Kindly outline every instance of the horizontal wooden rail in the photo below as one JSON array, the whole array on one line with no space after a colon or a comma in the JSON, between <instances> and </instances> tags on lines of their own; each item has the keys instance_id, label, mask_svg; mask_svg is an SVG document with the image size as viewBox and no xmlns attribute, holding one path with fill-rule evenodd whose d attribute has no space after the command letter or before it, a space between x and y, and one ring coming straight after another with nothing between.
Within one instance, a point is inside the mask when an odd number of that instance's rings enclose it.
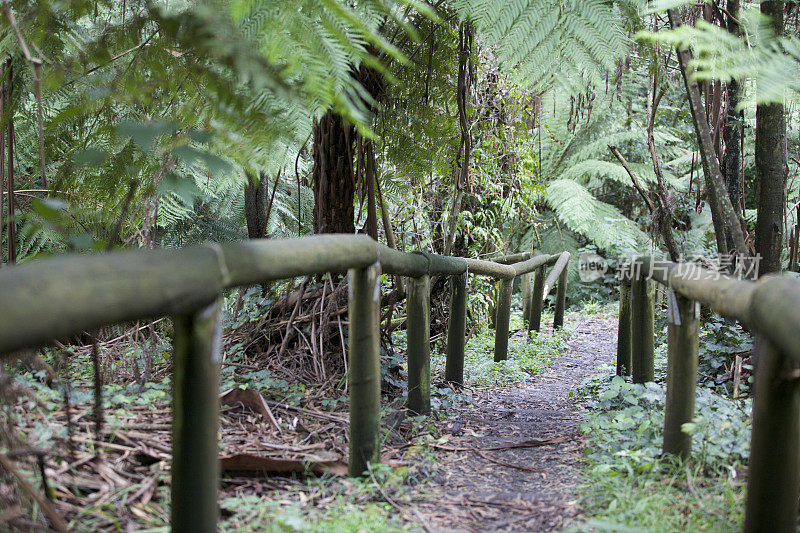
<instances>
[{"instance_id":1,"label":"horizontal wooden rail","mask_svg":"<svg viewBox=\"0 0 800 533\"><path fill-rule=\"evenodd\" d=\"M0 354L6 354L22 348L47 343L55 339L109 324L157 316L187 314L214 301L222 291L224 286L218 254L210 248L194 247L181 250L151 250L116 252L96 255L67 255L7 267L0 270L0 308L2 312L0 323Z\"/></svg>"},{"instance_id":2,"label":"horizontal wooden rail","mask_svg":"<svg viewBox=\"0 0 800 533\"><path fill-rule=\"evenodd\" d=\"M620 336L618 343L618 358L632 356L633 376L652 373L652 359L647 363L640 352L652 349L652 341L645 342L645 331L652 331L652 301L637 298L649 278L668 287L669 308L667 394L665 407L664 452L687 458L691 457L691 436L682 432L682 425L693 420L696 390L699 329L699 305L704 305L721 315L744 323L755 333L756 381L744 531L751 532L766 530L792 532L796 529L800 483L800 379L800 280L779 275L767 275L756 282L741 280L688 263L675 263L644 257L633 262L630 274L632 286L630 304L621 297ZM618 360L618 374L625 373L628 361ZM622 337L630 321L631 340ZM623 305L631 305L630 315L622 309ZM649 368L636 368L649 363Z\"/></svg>"},{"instance_id":3,"label":"horizontal wooden rail","mask_svg":"<svg viewBox=\"0 0 800 533\"><path fill-rule=\"evenodd\" d=\"M489 259L492 261L501 264L512 264L527 260L531 258L532 254L529 252L520 252L497 257Z\"/></svg>"},{"instance_id":4,"label":"horizontal wooden rail","mask_svg":"<svg viewBox=\"0 0 800 533\"><path fill-rule=\"evenodd\" d=\"M512 266L515 272L515 276L519 276L530 273L541 267L546 267L554 265L560 257L559 253L554 255L541 255L530 258L514 264Z\"/></svg>"},{"instance_id":5,"label":"horizontal wooden rail","mask_svg":"<svg viewBox=\"0 0 800 533\"><path fill-rule=\"evenodd\" d=\"M555 265L551 277L560 278L554 327L563 313L568 254L531 256L529 252L504 256L500 262L422 253L404 253L386 247L363 235L321 235L287 240L256 240L173 249L123 251L92 255L66 255L4 268L0 272L0 359L20 349L45 344L59 338L116 323L167 315L174 317L174 424L172 478L172 531L214 531L216 527L216 500L218 476L216 433L220 326L219 297L225 289L300 276L349 271L349 315L350 475L360 475L380 457L380 410L379 301L381 273L409 277L409 387L408 408L422 414L430 411L429 316L430 279L434 276L452 276L451 315L449 319L446 379L463 385L463 373L468 273L496 278L501 288L497 307L495 360L506 359L511 295L514 278ZM198 501L203 512L194 512Z\"/></svg>"},{"instance_id":6,"label":"horizontal wooden rail","mask_svg":"<svg viewBox=\"0 0 800 533\"><path fill-rule=\"evenodd\" d=\"M548 275L544 282L543 297L547 297L550 291L555 285L556 282L568 265L570 258L569 252L563 252L555 257L556 260L551 271Z\"/></svg>"},{"instance_id":7,"label":"horizontal wooden rail","mask_svg":"<svg viewBox=\"0 0 800 533\"><path fill-rule=\"evenodd\" d=\"M0 271L0 307L3 311L3 319L0 323L0 355L109 324L166 315L185 314L214 301L224 289L305 275L314 275L365 267L378 261L384 273L406 276L474 274L509 279L533 269L539 264L554 261L555 256L540 256L512 266L479 260L419 253L402 253L379 244L365 235L320 235L286 240L255 240L219 245L194 246L182 249L134 250L91 255L65 255L6 268Z\"/></svg>"}]
</instances>

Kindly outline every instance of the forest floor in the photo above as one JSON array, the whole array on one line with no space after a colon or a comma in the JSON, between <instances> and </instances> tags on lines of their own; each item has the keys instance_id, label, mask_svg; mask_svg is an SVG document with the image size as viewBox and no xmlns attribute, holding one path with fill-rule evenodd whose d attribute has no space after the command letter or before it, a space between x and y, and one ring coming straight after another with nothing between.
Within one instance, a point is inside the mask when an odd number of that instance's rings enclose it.
<instances>
[{"instance_id":1,"label":"forest floor","mask_svg":"<svg viewBox=\"0 0 800 533\"><path fill-rule=\"evenodd\" d=\"M529 341L521 330L511 336L511 358L532 356L524 350L548 350L543 371L513 373L527 382L501 386L478 385L455 394L448 387L438 387L434 416L403 418L403 397L397 396L385 405L387 432L382 461L364 481L346 478L346 398L331 387L304 388L286 384L260 369L237 363L223 372L220 454L223 477L220 498L223 531L403 531L409 528L431 531L559 531L580 513L577 495L584 438L577 427L583 415L572 394L584 380L614 359L616 320L605 315L568 314L566 350L561 350L565 336L543 332ZM166 530L169 516L170 388L167 376L161 383L105 385L102 439L96 437L91 380L73 377L70 403L64 404L61 392L28 373L16 384L18 399L8 405L7 429L23 438L15 447L16 470L34 487L52 495L52 507L74 531ZM16 482L6 473L0 477L0 507L12 510L0 515L0 529L27 531L43 529L42 514L30 511L29 493L18 491ZM479 364L490 363L491 334L474 350ZM78 368L90 368L83 354L72 362ZM437 353L432 365L443 366L443 356ZM245 374L232 374L231 370L243 368Z\"/></svg>"},{"instance_id":2,"label":"forest floor","mask_svg":"<svg viewBox=\"0 0 800 533\"><path fill-rule=\"evenodd\" d=\"M564 529L580 512L576 493L581 481L580 468L584 439L578 427L582 414L573 394L585 379L597 374L604 364L613 362L616 343L616 320L601 315L591 316L572 315L567 317L566 327L573 331L567 342L568 350L555 359L545 373L534 377L531 382L495 389L476 391L471 403L446 424L441 433L449 436L446 445L438 446L439 473L430 482L421 487L426 493L418 508L432 531L550 531Z\"/></svg>"}]
</instances>

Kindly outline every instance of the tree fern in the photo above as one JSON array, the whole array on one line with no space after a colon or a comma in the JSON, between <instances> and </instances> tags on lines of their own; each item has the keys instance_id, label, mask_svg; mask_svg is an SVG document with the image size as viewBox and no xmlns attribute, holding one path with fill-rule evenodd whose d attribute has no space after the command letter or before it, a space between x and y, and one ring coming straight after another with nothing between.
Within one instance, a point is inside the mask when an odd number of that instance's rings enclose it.
<instances>
[{"instance_id":1,"label":"tree fern","mask_svg":"<svg viewBox=\"0 0 800 533\"><path fill-rule=\"evenodd\" d=\"M556 83L573 91L581 90L589 83L600 83L606 72L614 70L616 58L628 49L629 43L622 30L621 13L607 2L599 0L575 0L567 2L532 0L516 0L508 2L496 2L492 0L459 0L454 4L462 17L474 20L479 34L488 45L497 47L500 58L518 71L522 79L532 86L546 88Z\"/></svg>"},{"instance_id":2,"label":"tree fern","mask_svg":"<svg viewBox=\"0 0 800 533\"><path fill-rule=\"evenodd\" d=\"M636 224L628 219L615 207L598 200L586 189L574 180L558 179L548 183L546 190L546 201L557 214L560 220L564 222L571 230L584 235L599 247L629 253L642 250L650 242L649 237L640 230Z\"/></svg>"}]
</instances>

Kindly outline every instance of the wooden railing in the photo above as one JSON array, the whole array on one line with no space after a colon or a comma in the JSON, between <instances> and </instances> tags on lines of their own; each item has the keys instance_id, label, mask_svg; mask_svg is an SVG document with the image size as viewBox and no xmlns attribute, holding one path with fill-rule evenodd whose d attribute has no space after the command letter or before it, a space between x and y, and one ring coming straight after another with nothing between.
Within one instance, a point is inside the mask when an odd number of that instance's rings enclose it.
<instances>
[{"instance_id":1,"label":"wooden railing","mask_svg":"<svg viewBox=\"0 0 800 533\"><path fill-rule=\"evenodd\" d=\"M618 375L632 375L633 381L640 383L653 380L653 312L653 281L668 287L668 361L663 452L688 459L691 455L692 436L682 431L682 425L691 422L694 416L697 375L699 335L699 306L704 305L722 316L740 321L755 334L756 376L744 530L749 531L796 532L800 486L800 281L780 275L768 275L755 282L728 277L689 263L676 263L645 257L635 261L621 283L617 369Z\"/></svg>"},{"instance_id":2,"label":"wooden railing","mask_svg":"<svg viewBox=\"0 0 800 533\"><path fill-rule=\"evenodd\" d=\"M497 362L507 358L511 293L514 279L536 271L535 289L525 294L531 329L538 329L543 299L558 279L555 327L563 324L568 254L535 256L520 253L489 261L421 253L402 253L379 244L368 237L353 235L328 235L286 240L256 240L227 244L212 244L176 250L163 249L114 252L98 255L67 255L0 269L0 355L107 325L168 315L174 322L172 469L171 473L171 522L173 531L206 532L216 531L219 470L217 434L219 414L218 393L221 330L221 294L225 289L300 276L349 271L349 327L348 382L350 405L349 473L358 477L380 459L380 369L379 346L380 271L409 278L407 309L408 351L408 409L421 414L430 413L430 276L451 276L451 294L445 379L458 385L463 384L467 305L467 273L499 278L494 357ZM545 268L553 265L550 275L545 277Z\"/></svg>"}]
</instances>

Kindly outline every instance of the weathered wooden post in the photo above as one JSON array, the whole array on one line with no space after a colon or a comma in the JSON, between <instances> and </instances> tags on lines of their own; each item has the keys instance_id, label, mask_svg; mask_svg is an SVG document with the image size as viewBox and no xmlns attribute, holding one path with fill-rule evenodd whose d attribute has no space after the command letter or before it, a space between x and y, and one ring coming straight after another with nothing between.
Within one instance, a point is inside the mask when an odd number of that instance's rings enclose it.
<instances>
[{"instance_id":1,"label":"weathered wooden post","mask_svg":"<svg viewBox=\"0 0 800 533\"><path fill-rule=\"evenodd\" d=\"M545 275L546 275L546 266L544 265L536 269L531 293L530 314L528 327L529 331L540 331L541 318L543 307Z\"/></svg>"},{"instance_id":2,"label":"weathered wooden post","mask_svg":"<svg viewBox=\"0 0 800 533\"><path fill-rule=\"evenodd\" d=\"M528 273L523 275L520 277L522 298L523 316L523 323L525 327L529 327L531 316L531 306L532 284L532 274Z\"/></svg>"},{"instance_id":3,"label":"weathered wooden post","mask_svg":"<svg viewBox=\"0 0 800 533\"><path fill-rule=\"evenodd\" d=\"M419 414L430 414L430 279L428 275L417 278L411 278L408 282L407 319L408 392L407 406L410 411Z\"/></svg>"},{"instance_id":4,"label":"weathered wooden post","mask_svg":"<svg viewBox=\"0 0 800 533\"><path fill-rule=\"evenodd\" d=\"M697 378L699 331L699 302L688 299L669 289L667 293L669 310L668 333L668 362L663 453L676 455L688 460L691 456L692 436L682 431L682 424L691 422L694 416Z\"/></svg>"},{"instance_id":5,"label":"weathered wooden post","mask_svg":"<svg viewBox=\"0 0 800 533\"><path fill-rule=\"evenodd\" d=\"M496 310L495 331L495 338L494 361L499 362L507 359L511 299L513 286L513 279L501 279L498 285L498 294Z\"/></svg>"},{"instance_id":6,"label":"weathered wooden post","mask_svg":"<svg viewBox=\"0 0 800 533\"><path fill-rule=\"evenodd\" d=\"M368 470L367 462L373 464L379 462L380 456L379 434L380 430L380 368L379 345L380 265L376 263L369 267L349 270L349 361L348 376L350 407L350 442L348 471L350 476L361 476Z\"/></svg>"},{"instance_id":7,"label":"weathered wooden post","mask_svg":"<svg viewBox=\"0 0 800 533\"><path fill-rule=\"evenodd\" d=\"M747 496L744 531L750 533L765 531L778 532L795 532L797 524L798 496L800 492L800 455L798 448L800 440L800 381L792 372L793 365L788 365L786 359L775 346L757 334L755 347L757 358L757 364L750 457L748 472Z\"/></svg>"},{"instance_id":8,"label":"weathered wooden post","mask_svg":"<svg viewBox=\"0 0 800 533\"><path fill-rule=\"evenodd\" d=\"M631 348L631 301L630 296L631 286L631 282L629 278L623 277L620 282L620 300L618 330L618 338L616 364L616 374L619 376L630 376L632 363Z\"/></svg>"},{"instance_id":9,"label":"weathered wooden post","mask_svg":"<svg viewBox=\"0 0 800 533\"><path fill-rule=\"evenodd\" d=\"M632 281L631 290L631 339L632 375L634 383L644 383L654 380L654 327L653 282L649 280L646 273L636 272Z\"/></svg>"},{"instance_id":10,"label":"weathered wooden post","mask_svg":"<svg viewBox=\"0 0 800 533\"><path fill-rule=\"evenodd\" d=\"M445 380L462 387L464 383L463 371L464 367L467 309L467 273L451 276L450 313L448 319L446 364L445 371Z\"/></svg>"},{"instance_id":11,"label":"weathered wooden post","mask_svg":"<svg viewBox=\"0 0 800 533\"><path fill-rule=\"evenodd\" d=\"M217 434L219 415L218 395L221 331L221 306L219 301L194 313L174 317L173 404L171 485L171 529L175 532L216 532L218 518L217 495L219 480L219 467Z\"/></svg>"},{"instance_id":12,"label":"weathered wooden post","mask_svg":"<svg viewBox=\"0 0 800 533\"><path fill-rule=\"evenodd\" d=\"M568 272L568 261L559 276L557 288L556 301L553 324L553 330L563 328L566 299L567 282Z\"/></svg>"}]
</instances>

